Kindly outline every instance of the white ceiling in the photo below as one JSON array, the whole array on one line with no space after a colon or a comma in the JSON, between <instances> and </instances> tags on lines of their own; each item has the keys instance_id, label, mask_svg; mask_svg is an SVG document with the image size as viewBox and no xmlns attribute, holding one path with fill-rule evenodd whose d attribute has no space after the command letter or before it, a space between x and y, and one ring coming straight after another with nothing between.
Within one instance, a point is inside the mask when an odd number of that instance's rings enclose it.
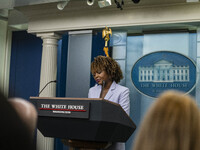
<instances>
[{"instance_id":1,"label":"white ceiling","mask_svg":"<svg viewBox=\"0 0 200 150\"><path fill-rule=\"evenodd\" d=\"M65 0L0 0L0 20L6 20L6 18L9 22L9 24L14 24L18 25L25 24L27 23L27 19L22 13L15 9L16 8L31 5L43 5L48 6L45 4L49 4L51 3L56 10L56 7L57 3ZM190 0L139 0L141 1L137 4L135 4L131 1L133 0L124 0L124 8L125 10L128 6L139 7L143 7L151 5L155 5L159 6L159 5L182 4L186 3ZM93 6L91 7L87 6L86 0L71 0L65 10L72 11L76 11L81 8L82 9L95 9L93 10L101 9L100 7L99 9L97 2L99 0L95 0L95 2ZM117 9L116 6L114 2L114 0L112 0L112 8ZM121 0L116 0L119 2L121 2ZM8 12L10 11L10 13L8 16ZM189 25L193 27L193 24ZM194 0L197 1L199 2L199 0ZM178 25L179 28L181 26L179 25ZM187 27L188 25L188 24L186 25ZM184 26L184 25L180 25L182 26ZM146 26L142 27L145 28L145 27ZM165 27L166 26L162 27L165 28Z\"/></svg>"},{"instance_id":2,"label":"white ceiling","mask_svg":"<svg viewBox=\"0 0 200 150\"><path fill-rule=\"evenodd\" d=\"M63 1L65 0L0 0L0 9L12 9L14 7L29 5L33 5L40 4L50 3ZM139 0L141 1L137 4L135 5L158 5L162 3L162 4L181 3L186 3L188 1L200 1L198 0ZM126 5L133 4L132 0L124 0L124 4ZM80 3L84 1L85 1L85 5L87 0L71 0L70 3L76 2L80 2ZM114 4L114 0L112 0L112 4ZM121 2L121 0L116 0L119 2ZM94 0L97 1L99 0Z\"/></svg>"}]
</instances>

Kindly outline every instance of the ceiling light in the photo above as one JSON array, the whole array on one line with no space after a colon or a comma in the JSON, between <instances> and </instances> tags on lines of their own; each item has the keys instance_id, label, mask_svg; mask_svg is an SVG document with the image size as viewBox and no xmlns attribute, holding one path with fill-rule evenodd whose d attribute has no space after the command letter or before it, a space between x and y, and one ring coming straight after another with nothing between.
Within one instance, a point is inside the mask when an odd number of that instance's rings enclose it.
<instances>
[{"instance_id":1,"label":"ceiling light","mask_svg":"<svg viewBox=\"0 0 200 150\"><path fill-rule=\"evenodd\" d=\"M90 6L92 6L93 5L95 0L87 0L87 4Z\"/></svg>"},{"instance_id":2,"label":"ceiling light","mask_svg":"<svg viewBox=\"0 0 200 150\"><path fill-rule=\"evenodd\" d=\"M112 5L111 2L111 0L102 0L98 1L98 4L100 8L106 7Z\"/></svg>"},{"instance_id":3,"label":"ceiling light","mask_svg":"<svg viewBox=\"0 0 200 150\"><path fill-rule=\"evenodd\" d=\"M132 0L134 4L135 3L136 4L140 2L140 0Z\"/></svg>"},{"instance_id":4,"label":"ceiling light","mask_svg":"<svg viewBox=\"0 0 200 150\"><path fill-rule=\"evenodd\" d=\"M57 8L60 10L63 10L70 0L66 0L57 4Z\"/></svg>"}]
</instances>

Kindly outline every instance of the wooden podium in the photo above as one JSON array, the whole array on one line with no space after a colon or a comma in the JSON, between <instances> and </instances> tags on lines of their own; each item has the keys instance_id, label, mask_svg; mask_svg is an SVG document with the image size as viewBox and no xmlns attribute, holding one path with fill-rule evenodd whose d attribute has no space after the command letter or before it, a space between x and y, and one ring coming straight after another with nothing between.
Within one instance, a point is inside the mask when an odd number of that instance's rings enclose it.
<instances>
[{"instance_id":1,"label":"wooden podium","mask_svg":"<svg viewBox=\"0 0 200 150\"><path fill-rule=\"evenodd\" d=\"M120 142L126 142L132 134L136 128L136 126L129 116L125 112L120 105L100 98L72 98L50 97L30 97L31 102L34 104L38 112L38 128L42 134L46 137L54 137L68 140L63 140L64 143L69 145L73 147L88 148L104 148L108 145L105 143Z\"/></svg>"}]
</instances>

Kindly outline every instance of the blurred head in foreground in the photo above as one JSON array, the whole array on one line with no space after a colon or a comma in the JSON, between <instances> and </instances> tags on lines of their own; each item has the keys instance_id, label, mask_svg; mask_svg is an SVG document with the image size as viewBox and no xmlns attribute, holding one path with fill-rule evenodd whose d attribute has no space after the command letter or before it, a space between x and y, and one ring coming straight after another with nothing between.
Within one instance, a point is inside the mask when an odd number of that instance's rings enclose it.
<instances>
[{"instance_id":1,"label":"blurred head in foreground","mask_svg":"<svg viewBox=\"0 0 200 150\"><path fill-rule=\"evenodd\" d=\"M184 95L183 93L172 91L167 91L160 96L154 103L150 108L146 114L137 134L133 149L134 150L192 150L200 150L200 113L198 107L195 102L195 101L192 97Z\"/></svg>"},{"instance_id":2,"label":"blurred head in foreground","mask_svg":"<svg viewBox=\"0 0 200 150\"><path fill-rule=\"evenodd\" d=\"M37 114L36 110L32 104L25 100L20 98L13 98L8 100L0 91L0 116L1 120L0 129L0 150L18 150L16 149L25 150L32 150L34 149L33 140L34 135L34 131L36 127L37 118Z\"/></svg>"}]
</instances>

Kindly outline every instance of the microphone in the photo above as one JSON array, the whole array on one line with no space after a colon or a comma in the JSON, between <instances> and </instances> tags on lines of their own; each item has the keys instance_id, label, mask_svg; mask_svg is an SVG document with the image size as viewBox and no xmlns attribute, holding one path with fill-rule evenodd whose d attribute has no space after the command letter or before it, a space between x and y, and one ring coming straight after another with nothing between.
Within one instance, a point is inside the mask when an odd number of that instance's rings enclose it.
<instances>
[{"instance_id":1,"label":"microphone","mask_svg":"<svg viewBox=\"0 0 200 150\"><path fill-rule=\"evenodd\" d=\"M102 84L102 89L100 95L100 99L102 97L102 93L104 89L105 85L105 81L103 79Z\"/></svg>"},{"instance_id":2,"label":"microphone","mask_svg":"<svg viewBox=\"0 0 200 150\"><path fill-rule=\"evenodd\" d=\"M39 96L42 92L47 86L49 84L53 82L55 82L56 84L57 80L52 80L54 81L50 81L47 83L46 84L39 93L38 96L39 98Z\"/></svg>"}]
</instances>

